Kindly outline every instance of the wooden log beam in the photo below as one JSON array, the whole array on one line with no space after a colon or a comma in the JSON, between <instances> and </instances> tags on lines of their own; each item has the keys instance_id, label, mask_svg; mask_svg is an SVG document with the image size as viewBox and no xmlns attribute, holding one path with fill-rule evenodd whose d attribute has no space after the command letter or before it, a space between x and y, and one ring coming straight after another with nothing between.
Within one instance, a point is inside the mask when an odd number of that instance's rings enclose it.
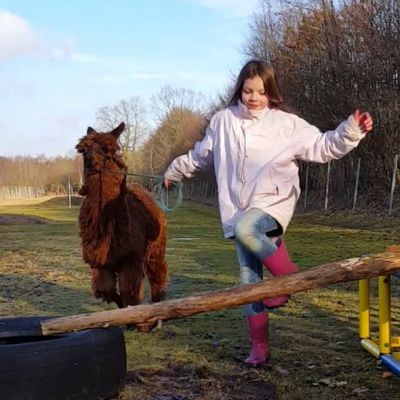
<instances>
[{"instance_id":1,"label":"wooden log beam","mask_svg":"<svg viewBox=\"0 0 400 400\"><path fill-rule=\"evenodd\" d=\"M43 335L50 335L96 328L105 328L113 326L148 324L155 324L165 321L183 318L217 310L232 308L278 296L294 294L305 291L334 284L391 274L400 271L400 251L394 251L371 256L356 258L335 262L284 276L270 278L259 283L234 287L218 291L204 293L190 297L151 304L146 304L120 309L49 319L42 322L41 326Z\"/></svg>"}]
</instances>

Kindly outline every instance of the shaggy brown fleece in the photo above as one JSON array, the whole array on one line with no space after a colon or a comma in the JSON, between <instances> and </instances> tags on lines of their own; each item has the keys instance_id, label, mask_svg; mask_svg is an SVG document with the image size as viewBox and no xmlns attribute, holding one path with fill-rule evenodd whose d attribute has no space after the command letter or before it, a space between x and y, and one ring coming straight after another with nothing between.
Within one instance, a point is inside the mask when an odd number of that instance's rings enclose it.
<instances>
[{"instance_id":1,"label":"shaggy brown fleece","mask_svg":"<svg viewBox=\"0 0 400 400\"><path fill-rule=\"evenodd\" d=\"M89 127L86 135L81 139L76 147L77 151L83 155L84 163L84 183L78 194L84 196L79 215L79 235L81 239L83 260L92 268L92 288L94 296L109 303L114 302L120 308L140 304L143 296L143 280L146 275L150 285L152 302L159 302L164 299L166 286L168 282L168 266L165 260L166 240L166 218L164 212L158 207L149 191L139 185L126 185L126 175L109 173L112 172L127 172L122 158L117 140L126 126L122 123L111 132L100 133ZM117 277L119 282L119 294L116 289Z\"/></svg>"}]
</instances>

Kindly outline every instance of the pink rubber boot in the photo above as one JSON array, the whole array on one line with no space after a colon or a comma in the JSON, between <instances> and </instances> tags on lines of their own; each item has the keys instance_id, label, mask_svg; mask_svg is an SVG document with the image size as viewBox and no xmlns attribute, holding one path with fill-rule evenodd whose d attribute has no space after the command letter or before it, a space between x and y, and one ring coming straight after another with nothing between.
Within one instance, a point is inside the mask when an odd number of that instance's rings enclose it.
<instances>
[{"instance_id":1,"label":"pink rubber boot","mask_svg":"<svg viewBox=\"0 0 400 400\"><path fill-rule=\"evenodd\" d=\"M298 271L298 267L292 262L288 253L287 252L286 247L281 237L276 243L277 247L278 247L276 252L270 256L263 260L263 263L269 271L273 276L285 275L296 272ZM281 296L279 297L267 299L263 301L264 306L268 309L273 309L278 308L286 304L290 297L291 296Z\"/></svg>"},{"instance_id":2,"label":"pink rubber boot","mask_svg":"<svg viewBox=\"0 0 400 400\"><path fill-rule=\"evenodd\" d=\"M245 361L246 366L251 367L258 367L264 364L268 358L269 354L268 329L268 312L264 312L257 315L253 315L247 316L250 338L252 346L252 350L250 355Z\"/></svg>"}]
</instances>

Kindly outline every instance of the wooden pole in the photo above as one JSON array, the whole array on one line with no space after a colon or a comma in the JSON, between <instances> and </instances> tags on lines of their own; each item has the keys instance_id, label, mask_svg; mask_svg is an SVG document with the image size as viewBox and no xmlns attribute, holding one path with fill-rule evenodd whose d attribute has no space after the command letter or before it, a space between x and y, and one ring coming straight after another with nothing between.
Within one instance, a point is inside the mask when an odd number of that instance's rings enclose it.
<instances>
[{"instance_id":1,"label":"wooden pole","mask_svg":"<svg viewBox=\"0 0 400 400\"><path fill-rule=\"evenodd\" d=\"M309 171L309 165L307 162L306 167L306 175L305 182L304 199L304 204L303 209L305 210L307 206L307 201L308 189Z\"/></svg>"},{"instance_id":2,"label":"wooden pole","mask_svg":"<svg viewBox=\"0 0 400 400\"><path fill-rule=\"evenodd\" d=\"M329 208L328 207L329 188L330 175L331 167L331 162L328 162L327 171L326 189L325 200L325 209Z\"/></svg>"},{"instance_id":3,"label":"wooden pole","mask_svg":"<svg viewBox=\"0 0 400 400\"><path fill-rule=\"evenodd\" d=\"M357 199L359 182L360 172L361 161L361 157L358 158L357 166L356 177L355 188L354 192L353 205L352 210L354 211L356 207L356 203Z\"/></svg>"},{"instance_id":4,"label":"wooden pole","mask_svg":"<svg viewBox=\"0 0 400 400\"><path fill-rule=\"evenodd\" d=\"M356 258L327 264L284 276L274 277L259 283L234 287L218 291L203 293L195 296L152 304L139 305L123 309L111 310L45 320L41 324L42 332L45 336L55 334L98 328L105 328L113 326L148 324L155 325L164 321L183 318L206 312L237 307L277 296L289 295L329 285L385 275L400 271L400 251L384 253L373 256Z\"/></svg>"},{"instance_id":5,"label":"wooden pole","mask_svg":"<svg viewBox=\"0 0 400 400\"><path fill-rule=\"evenodd\" d=\"M388 213L390 217L391 216L393 211L393 206L394 194L396 183L397 172L398 166L398 160L399 156L400 155L396 154L394 160L394 164L392 176L391 190L390 194L389 205L389 209Z\"/></svg>"},{"instance_id":6,"label":"wooden pole","mask_svg":"<svg viewBox=\"0 0 400 400\"><path fill-rule=\"evenodd\" d=\"M69 205L69 209L71 209L71 186L70 179L68 179L68 197Z\"/></svg>"}]
</instances>

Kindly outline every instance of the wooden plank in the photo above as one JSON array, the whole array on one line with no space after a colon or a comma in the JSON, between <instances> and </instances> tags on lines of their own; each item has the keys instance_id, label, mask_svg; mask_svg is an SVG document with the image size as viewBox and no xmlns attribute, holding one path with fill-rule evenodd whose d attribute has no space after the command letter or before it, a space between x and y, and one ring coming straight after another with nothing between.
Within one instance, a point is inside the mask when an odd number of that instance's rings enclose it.
<instances>
[{"instance_id":1,"label":"wooden plank","mask_svg":"<svg viewBox=\"0 0 400 400\"><path fill-rule=\"evenodd\" d=\"M400 246L396 245L392 245L387 247L387 252L395 252L400 251ZM394 272L396 273L392 273L391 276L396 277L394 278L400 279L400 272Z\"/></svg>"},{"instance_id":2,"label":"wooden plank","mask_svg":"<svg viewBox=\"0 0 400 400\"><path fill-rule=\"evenodd\" d=\"M356 258L327 264L284 276L274 277L255 284L234 287L218 291L204 293L194 296L152 304L145 304L118 310L110 310L86 314L49 319L41 323L43 335L50 335L96 328L105 328L113 326L148 324L155 326L162 321L184 318L202 313L225 309L232 308L278 296L294 294L317 288L339 283L352 281L400 272L400 251L392 251L372 256Z\"/></svg>"}]
</instances>

